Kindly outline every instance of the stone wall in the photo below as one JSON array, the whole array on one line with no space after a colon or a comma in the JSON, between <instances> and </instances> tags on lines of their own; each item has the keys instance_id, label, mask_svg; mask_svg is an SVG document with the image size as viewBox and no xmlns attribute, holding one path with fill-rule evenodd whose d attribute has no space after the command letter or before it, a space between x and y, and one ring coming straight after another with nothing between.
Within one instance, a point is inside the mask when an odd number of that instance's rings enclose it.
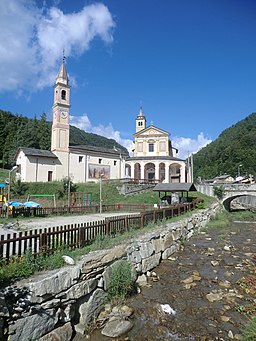
<instances>
[{"instance_id":1,"label":"stone wall","mask_svg":"<svg viewBox=\"0 0 256 341\"><path fill-rule=\"evenodd\" d=\"M210 218L221 208L218 204L213 204L210 208L198 211L191 216L176 222L168 221L160 227L151 232L126 242L111 249L92 252L84 256L74 265L67 266L58 270L50 271L18 282L14 285L5 288L0 291L0 340L21 341L38 340L42 341L57 340L70 341L76 332L83 334L87 326L99 313L104 303L110 283L113 264L124 259L130 261L133 266L135 279L158 265L162 259L166 259L178 250L183 241L190 238L195 232L205 227Z\"/></svg>"}]
</instances>

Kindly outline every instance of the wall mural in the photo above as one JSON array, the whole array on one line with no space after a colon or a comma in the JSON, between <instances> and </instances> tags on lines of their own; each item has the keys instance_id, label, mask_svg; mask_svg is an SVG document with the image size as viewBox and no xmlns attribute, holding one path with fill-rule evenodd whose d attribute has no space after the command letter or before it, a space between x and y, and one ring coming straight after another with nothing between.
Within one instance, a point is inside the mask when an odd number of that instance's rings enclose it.
<instances>
[{"instance_id":1,"label":"wall mural","mask_svg":"<svg viewBox=\"0 0 256 341\"><path fill-rule=\"evenodd\" d=\"M110 179L110 166L103 165L89 164L89 178L94 179L99 179L101 175L102 179L106 179L106 180Z\"/></svg>"}]
</instances>

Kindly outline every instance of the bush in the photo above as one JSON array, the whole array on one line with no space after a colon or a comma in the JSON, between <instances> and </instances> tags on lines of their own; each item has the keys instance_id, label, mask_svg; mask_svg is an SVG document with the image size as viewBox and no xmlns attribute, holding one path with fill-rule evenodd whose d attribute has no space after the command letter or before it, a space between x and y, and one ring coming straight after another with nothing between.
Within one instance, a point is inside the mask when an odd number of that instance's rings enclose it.
<instances>
[{"instance_id":1,"label":"bush","mask_svg":"<svg viewBox=\"0 0 256 341\"><path fill-rule=\"evenodd\" d=\"M116 262L113 266L112 270L110 286L108 290L108 299L111 301L116 299L118 300L119 299L123 300L126 296L132 292L133 286L132 269L131 264L127 261L119 261L121 262Z\"/></svg>"},{"instance_id":2,"label":"bush","mask_svg":"<svg viewBox=\"0 0 256 341\"><path fill-rule=\"evenodd\" d=\"M223 186L219 186L218 188L218 186L214 186L213 189L214 195L220 200L223 198L224 194L224 190Z\"/></svg>"}]
</instances>

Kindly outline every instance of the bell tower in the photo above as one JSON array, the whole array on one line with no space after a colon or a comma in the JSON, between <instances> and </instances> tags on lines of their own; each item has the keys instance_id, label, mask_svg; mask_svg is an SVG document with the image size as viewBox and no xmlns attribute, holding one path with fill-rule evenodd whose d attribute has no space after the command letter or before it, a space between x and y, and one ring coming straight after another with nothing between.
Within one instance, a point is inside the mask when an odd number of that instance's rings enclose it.
<instances>
[{"instance_id":1,"label":"bell tower","mask_svg":"<svg viewBox=\"0 0 256 341\"><path fill-rule=\"evenodd\" d=\"M54 101L52 109L53 114L52 133L51 146L51 150L54 151L68 152L69 148L69 122L70 100L70 89L68 77L65 64L65 59L63 56L63 61L58 74L56 78L56 82L54 88Z\"/></svg>"},{"instance_id":2,"label":"bell tower","mask_svg":"<svg viewBox=\"0 0 256 341\"><path fill-rule=\"evenodd\" d=\"M146 128L146 119L142 110L142 106L141 105L140 110L137 116L136 121L136 133Z\"/></svg>"}]
</instances>

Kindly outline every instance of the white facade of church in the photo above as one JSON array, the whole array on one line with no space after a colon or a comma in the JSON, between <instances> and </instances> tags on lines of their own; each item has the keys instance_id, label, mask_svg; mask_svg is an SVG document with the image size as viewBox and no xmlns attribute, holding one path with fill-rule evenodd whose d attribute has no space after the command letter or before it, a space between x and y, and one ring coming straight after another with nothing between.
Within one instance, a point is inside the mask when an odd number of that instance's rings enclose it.
<instances>
[{"instance_id":1,"label":"white facade of church","mask_svg":"<svg viewBox=\"0 0 256 341\"><path fill-rule=\"evenodd\" d=\"M134 135L134 156L126 161L126 173L132 178L140 180L149 180L168 183L179 182L190 182L190 173L185 161L176 157L177 149L173 148L169 138L170 134L167 132L152 125L148 127L146 125L146 118L141 108L136 120L136 131Z\"/></svg>"},{"instance_id":2,"label":"white facade of church","mask_svg":"<svg viewBox=\"0 0 256 341\"><path fill-rule=\"evenodd\" d=\"M84 145L74 146L69 145L70 88L65 64L63 62L58 73L54 89L54 98L52 110L53 115L52 128L51 151L31 148L18 148L16 159L16 164L19 165L19 172L16 176L24 182L37 182L58 181L68 177L75 183L91 181L98 181L100 178L105 179L117 179L130 178L138 180L144 180L164 182L190 182L189 172L187 170L185 161L176 157L176 149L172 148L171 142L169 139L169 133L152 125L146 128L146 119L141 108L136 120L136 132L134 135L134 153L133 158L123 154L118 149L112 149L102 148Z\"/></svg>"}]
</instances>

